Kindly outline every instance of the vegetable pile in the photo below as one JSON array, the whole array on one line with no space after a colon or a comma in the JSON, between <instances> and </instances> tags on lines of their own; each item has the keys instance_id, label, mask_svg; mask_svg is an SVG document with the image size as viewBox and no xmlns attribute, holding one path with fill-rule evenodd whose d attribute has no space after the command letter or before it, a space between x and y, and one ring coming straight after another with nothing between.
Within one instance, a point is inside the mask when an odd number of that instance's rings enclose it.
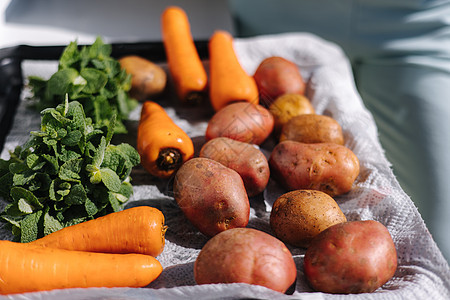
<instances>
[{"instance_id":1,"label":"vegetable pile","mask_svg":"<svg viewBox=\"0 0 450 300\"><path fill-rule=\"evenodd\" d=\"M115 60L110 57L111 47L97 39L93 45L80 49L72 42L62 54L58 70L48 81L31 76L30 81L38 107L47 107L41 111L41 130L31 133L30 139L12 152L9 160L0 160L0 195L10 202L1 215L19 241L27 244L0 242L0 265L3 250L18 252L12 264L28 266L35 286L21 286L22 282L0 267L0 294L71 287L116 286L144 287L160 275L163 267L153 257L162 253L165 243L164 214L155 208L147 207L122 210L133 191L130 179L131 170L139 164L151 175L151 180L166 180L172 188L173 199L189 222L208 239L195 260L193 275L198 284L239 282L260 285L285 294L297 283L298 265L302 265L305 280L313 290L330 293L352 293L373 292L393 277L397 267L397 253L388 229L377 221L349 221L339 205L339 196L350 192L360 179L359 158L346 146L345 131L333 117L319 115L305 94L308 89L297 65L281 57L269 57L263 60L253 75L247 74L240 64L233 47L233 37L225 31L215 31L209 42L209 73L205 72L190 34L187 16L181 8L170 6L162 14L162 36L168 62L168 73L155 63L134 55ZM197 105L209 96L210 114L202 143L196 142L175 123L155 98L164 97L169 76L177 99L184 105ZM284 192L273 203L271 211L266 211L268 232L249 228L251 200L263 194L270 180ZM112 134L128 131L123 122L137 103L129 94L137 95L142 104L136 139L137 150L128 144L111 145ZM287 246L306 249L303 264L297 264ZM68 282L59 279L58 273L63 267L72 268L75 274ZM100 278L91 265L89 256L100 263ZM128 263L133 276L131 282L122 274ZM42 272L30 266L34 262L44 265ZM124 262L126 252L139 255ZM48 281L39 281L45 272L51 273ZM121 233L116 226L123 226Z\"/></svg>"},{"instance_id":2,"label":"vegetable pile","mask_svg":"<svg viewBox=\"0 0 450 300\"><path fill-rule=\"evenodd\" d=\"M55 107L63 102L64 96L68 94L70 101L76 100L82 104L87 117L91 117L95 126L107 126L112 116L117 115L115 127L115 133L124 133L128 132L122 121L127 119L130 112L137 107L137 101L129 96L128 92L131 87L131 76L121 67L119 62L110 56L112 49L111 45L105 43L98 37L92 45L79 48L77 42L71 42L64 50L59 60L58 71L47 80L34 76L29 76L29 84L32 90L32 99L38 100L34 104L39 111L46 108Z\"/></svg>"},{"instance_id":3,"label":"vegetable pile","mask_svg":"<svg viewBox=\"0 0 450 300\"><path fill-rule=\"evenodd\" d=\"M133 192L129 176L132 168L138 164L140 160L136 150L128 144L110 145L115 126L114 117L108 122L109 126L101 128L93 125L91 119L86 117L82 105L76 101L69 102L67 97L65 103L42 111L40 131L32 132L28 141L11 152L10 160L0 160L0 195L10 203L1 214L2 220L7 221L17 239L23 242L31 241L67 226L120 210Z\"/></svg>"}]
</instances>

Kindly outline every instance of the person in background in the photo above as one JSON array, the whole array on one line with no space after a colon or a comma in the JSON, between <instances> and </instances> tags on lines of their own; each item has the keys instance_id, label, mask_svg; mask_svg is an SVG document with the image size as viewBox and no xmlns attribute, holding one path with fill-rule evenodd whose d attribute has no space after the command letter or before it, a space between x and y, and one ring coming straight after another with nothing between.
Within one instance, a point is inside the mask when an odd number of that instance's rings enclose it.
<instances>
[{"instance_id":1,"label":"person in background","mask_svg":"<svg viewBox=\"0 0 450 300\"><path fill-rule=\"evenodd\" d=\"M313 1L285 0L274 1L266 0L230 0L230 7L235 23L236 36L245 37L286 32L308 32L336 43L342 48L352 63L356 85L364 103L374 117L379 133L379 137L387 158L392 165L393 171L403 189L415 203L434 239L446 258L450 260L450 58L450 0L396 0L392 1L376 0L317 0Z\"/></svg>"}]
</instances>

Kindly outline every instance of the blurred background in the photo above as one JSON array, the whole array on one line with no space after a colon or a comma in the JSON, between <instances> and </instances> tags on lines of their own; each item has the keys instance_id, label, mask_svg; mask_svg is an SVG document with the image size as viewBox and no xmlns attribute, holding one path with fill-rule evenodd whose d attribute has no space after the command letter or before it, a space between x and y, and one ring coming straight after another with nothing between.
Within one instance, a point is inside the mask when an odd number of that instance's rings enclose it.
<instances>
[{"instance_id":1,"label":"blurred background","mask_svg":"<svg viewBox=\"0 0 450 300\"><path fill-rule=\"evenodd\" d=\"M12 46L17 44L44 45L64 45L77 39L79 44L92 43L97 36L102 36L105 42L112 42L161 41L160 26L160 15L165 7L172 4L183 7L190 18L192 31L194 38L207 40L215 29L221 29L228 30L234 34L233 24L228 2L223 0L210 1L206 0L158 1L132 0L123 1L119 0L103 0L99 1L83 0L72 1L50 0L0 0L0 8L2 12L0 27L0 47Z\"/></svg>"}]
</instances>

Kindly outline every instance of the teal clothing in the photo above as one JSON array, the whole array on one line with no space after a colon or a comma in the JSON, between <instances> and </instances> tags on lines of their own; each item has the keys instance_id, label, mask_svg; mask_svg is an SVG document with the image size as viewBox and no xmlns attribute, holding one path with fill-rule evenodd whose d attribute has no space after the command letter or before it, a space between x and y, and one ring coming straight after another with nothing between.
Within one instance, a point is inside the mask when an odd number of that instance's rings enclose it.
<instances>
[{"instance_id":1,"label":"teal clothing","mask_svg":"<svg viewBox=\"0 0 450 300\"><path fill-rule=\"evenodd\" d=\"M285 32L309 32L336 43L345 51L353 65L355 80L360 94L366 106L374 116L379 132L379 137L387 158L392 163L393 171L403 189L413 200L438 245L446 258L450 259L450 0L421 1L415 0L281 0L277 1L259 0L232 0L230 4L235 21L237 36L244 37Z\"/></svg>"}]
</instances>

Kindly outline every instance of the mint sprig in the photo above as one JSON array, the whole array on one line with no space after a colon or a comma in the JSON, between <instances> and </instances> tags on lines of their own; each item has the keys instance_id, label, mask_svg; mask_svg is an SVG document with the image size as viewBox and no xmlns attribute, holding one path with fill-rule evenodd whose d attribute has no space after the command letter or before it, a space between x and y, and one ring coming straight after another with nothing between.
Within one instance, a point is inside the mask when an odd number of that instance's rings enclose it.
<instances>
[{"instance_id":1,"label":"mint sprig","mask_svg":"<svg viewBox=\"0 0 450 300\"><path fill-rule=\"evenodd\" d=\"M55 107L63 102L64 97L67 93L72 101L78 101L83 105L85 114L93 120L93 125L98 127L107 126L113 114L117 116L115 133L124 133L128 132L122 121L128 119L129 114L138 104L137 100L129 97L128 92L131 87L131 75L127 74L118 61L111 57L112 47L108 44L104 44L101 38L97 38L91 46L78 47L77 42L71 42L64 50L59 60L58 69L48 80L35 76L28 76L32 94L31 99L36 100L32 103L40 111L46 108Z\"/></svg>"},{"instance_id":2,"label":"mint sprig","mask_svg":"<svg viewBox=\"0 0 450 300\"><path fill-rule=\"evenodd\" d=\"M47 108L41 112L41 126L40 131L31 132L28 141L11 152L9 160L0 160L0 195L9 202L0 217L11 229L17 240L29 242L59 229L110 213L121 210L133 192L130 182L130 175L132 168L141 162L138 153L131 145L125 143L117 145L110 144L116 121L114 116L109 120L108 125L103 127L93 126L91 119L85 116L83 106L77 101L68 102L67 97L65 103L53 108Z\"/></svg>"}]
</instances>

